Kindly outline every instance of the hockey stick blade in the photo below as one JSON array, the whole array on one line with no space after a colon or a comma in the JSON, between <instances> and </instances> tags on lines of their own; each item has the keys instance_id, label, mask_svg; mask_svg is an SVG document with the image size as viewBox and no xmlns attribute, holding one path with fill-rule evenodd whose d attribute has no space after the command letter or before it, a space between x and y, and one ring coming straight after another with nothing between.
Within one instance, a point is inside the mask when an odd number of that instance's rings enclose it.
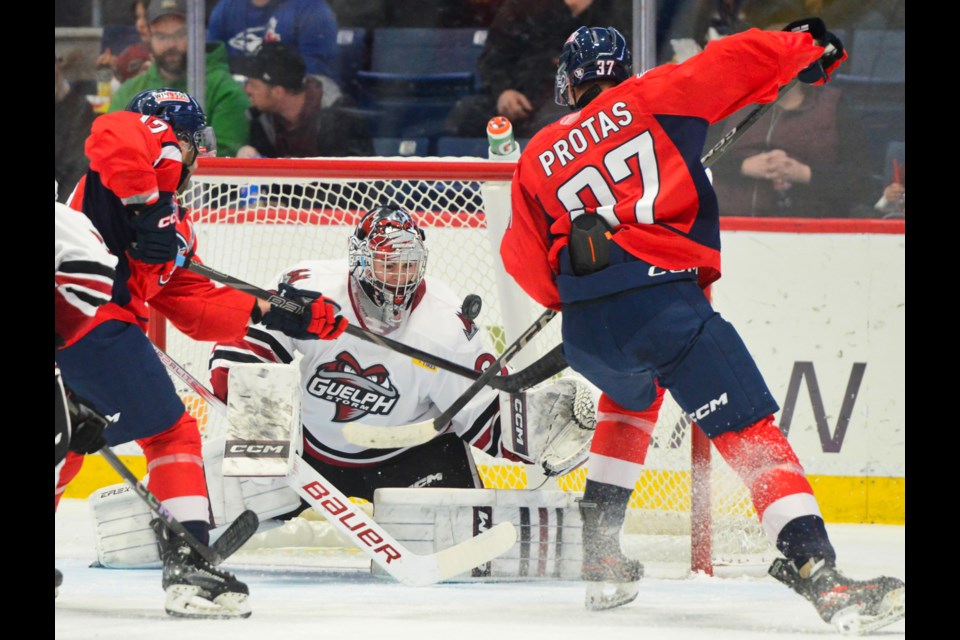
<instances>
[{"instance_id":1,"label":"hockey stick blade","mask_svg":"<svg viewBox=\"0 0 960 640\"><path fill-rule=\"evenodd\" d=\"M434 366L471 379L476 381L482 374L474 370L375 333L351 323L345 328L345 333L357 338L417 359ZM211 280L232 287L295 313L302 314L307 307L294 300L284 298L276 294L218 271L201 263L194 262L184 256L178 256L177 263L179 267L188 269ZM556 362L543 370L549 373L544 377L536 380L537 370L530 371L524 370L505 376L499 376L488 379L488 386L513 393L521 391L559 372L565 365L555 370Z\"/></svg>"},{"instance_id":2,"label":"hockey stick blade","mask_svg":"<svg viewBox=\"0 0 960 640\"><path fill-rule=\"evenodd\" d=\"M414 554L394 539L387 531L300 457L295 456L288 481L289 485L332 525L399 582L409 586L428 586L454 577L490 561L506 552L516 543L517 535L514 525L509 522L502 522L472 538L436 553L422 555Z\"/></svg>"},{"instance_id":3,"label":"hockey stick blade","mask_svg":"<svg viewBox=\"0 0 960 640\"><path fill-rule=\"evenodd\" d=\"M394 448L415 446L428 441L445 428L450 421L490 380L494 378L504 365L517 353L551 320L557 315L556 311L546 309L539 318L484 371L453 403L436 418L412 424L385 427L368 425L357 422L349 422L341 429L345 439L352 443L373 448Z\"/></svg>"},{"instance_id":4,"label":"hockey stick blade","mask_svg":"<svg viewBox=\"0 0 960 640\"><path fill-rule=\"evenodd\" d=\"M225 560L231 556L241 547L257 532L259 525L259 518L255 512L249 509L240 514L211 546L221 558L221 560Z\"/></svg>"}]
</instances>

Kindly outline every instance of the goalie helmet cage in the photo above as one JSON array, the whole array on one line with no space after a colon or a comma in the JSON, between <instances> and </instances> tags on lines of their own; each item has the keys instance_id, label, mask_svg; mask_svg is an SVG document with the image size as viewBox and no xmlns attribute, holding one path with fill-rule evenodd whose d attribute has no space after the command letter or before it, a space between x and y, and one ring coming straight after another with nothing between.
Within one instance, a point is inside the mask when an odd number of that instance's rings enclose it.
<instances>
[{"instance_id":1,"label":"goalie helmet cage","mask_svg":"<svg viewBox=\"0 0 960 640\"><path fill-rule=\"evenodd\" d=\"M494 349L500 354L543 310L528 298L504 271L499 256L499 241L510 217L510 183L516 163L465 158L203 159L180 203L192 211L200 258L209 266L259 286L270 287L284 268L304 259L347 260L348 237L362 214L380 203L392 203L409 211L425 231L428 251L427 277L444 281L460 300L472 293L480 296L484 307L476 321L486 332ZM772 548L765 538L747 492L737 475L716 455L712 461L710 441L684 415L667 394L644 469L631 498L625 530L629 537L643 535L643 544L636 545L644 562L667 562L712 575L720 567L734 567L732 574L757 571L772 559ZM156 314L152 314L150 337L196 378L206 381L211 344L191 341ZM478 466L486 487L504 489L535 488L524 465L491 458L477 452ZM546 327L511 363L523 368L560 341L560 322ZM180 390L204 430L215 430L202 401L186 388ZM580 468L556 480L559 489L582 492L587 469Z\"/></svg>"}]
</instances>

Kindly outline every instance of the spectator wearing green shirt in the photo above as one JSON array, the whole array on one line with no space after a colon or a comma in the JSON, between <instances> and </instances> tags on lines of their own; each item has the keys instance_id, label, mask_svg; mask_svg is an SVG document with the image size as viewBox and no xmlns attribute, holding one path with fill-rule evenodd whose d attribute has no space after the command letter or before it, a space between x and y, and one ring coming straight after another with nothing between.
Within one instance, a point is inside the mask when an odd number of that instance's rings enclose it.
<instances>
[{"instance_id":1,"label":"spectator wearing green shirt","mask_svg":"<svg viewBox=\"0 0 960 640\"><path fill-rule=\"evenodd\" d=\"M147 71L124 82L116 91L111 100L111 111L124 110L131 99L143 90L167 87L187 92L186 60L188 45L188 31L186 21L186 0L154 0L150 5L147 16L150 32L150 48L154 61ZM217 138L218 155L222 157L235 156L238 149L249 141L249 124L245 113L250 104L241 84L230 74L225 46L221 43L208 43L206 53L206 86L204 110Z\"/></svg>"}]
</instances>

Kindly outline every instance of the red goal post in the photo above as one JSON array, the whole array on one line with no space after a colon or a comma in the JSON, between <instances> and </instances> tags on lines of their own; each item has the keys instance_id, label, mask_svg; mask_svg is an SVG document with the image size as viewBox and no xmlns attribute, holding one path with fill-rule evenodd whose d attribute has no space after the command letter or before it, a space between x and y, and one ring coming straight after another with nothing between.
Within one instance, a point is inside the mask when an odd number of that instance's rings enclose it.
<instances>
[{"instance_id":1,"label":"red goal post","mask_svg":"<svg viewBox=\"0 0 960 640\"><path fill-rule=\"evenodd\" d=\"M497 247L510 216L510 183L516 163L462 158L317 158L313 159L203 159L182 198L195 223L200 258L211 267L262 287L269 287L283 268L303 259L346 259L348 235L361 214L382 201L397 204L411 212L425 231L428 250L427 276L442 280L461 296L477 293L484 303L478 321L499 353L542 312L503 271ZM690 569L713 573L715 566L747 562L759 555L758 563L768 562L770 551L742 483L721 460L710 461L710 442L667 397L644 470L631 499L626 531L653 540L640 546L647 550L662 549L646 561L680 562ZM154 315L150 336L198 379L206 381L210 344L192 342ZM492 488L533 489L537 484L524 466L482 457L477 463L486 484ZM559 321L547 326L512 362L523 367L560 341ZM586 470L582 468L558 479L557 484L563 490L582 491ZM203 414L202 402L187 399L193 411Z\"/></svg>"}]
</instances>

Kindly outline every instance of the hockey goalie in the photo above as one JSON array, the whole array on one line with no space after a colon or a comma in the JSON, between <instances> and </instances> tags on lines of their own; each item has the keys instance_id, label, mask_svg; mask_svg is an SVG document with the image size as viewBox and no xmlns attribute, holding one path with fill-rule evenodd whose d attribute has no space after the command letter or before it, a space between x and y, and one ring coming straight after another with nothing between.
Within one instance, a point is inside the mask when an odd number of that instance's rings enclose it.
<instances>
[{"instance_id":1,"label":"hockey goalie","mask_svg":"<svg viewBox=\"0 0 960 640\"><path fill-rule=\"evenodd\" d=\"M439 546L476 533L478 527L510 519L516 526L531 526L529 514L552 514L548 524L561 539L561 524L569 528L568 540L579 536L579 517L572 495L532 491L501 492L485 491L472 454L474 449L494 457L525 463L551 477L567 473L586 461L596 419L596 389L578 377L563 377L514 395L487 388L475 396L434 439L419 446L395 449L370 449L347 442L340 433L344 423L358 420L381 426L399 425L435 417L465 392L473 381L344 333L335 340L317 340L305 329L299 338L295 327L265 326L252 320L244 340L216 344L210 363L214 392L231 406L232 422L242 421L232 371L251 363L290 364L297 372L298 407L291 421L302 427L302 459L347 496L373 502L377 489L409 488L437 490L422 495L437 497L435 507L465 513L461 531L425 529L415 542ZM428 257L424 233L405 210L384 204L363 215L349 238L348 261L303 261L283 271L274 286L279 295L303 302L322 295L341 304L331 311L366 329L480 372L496 359L485 340L486 335L445 284L424 276ZM214 520L219 529L246 508L255 510L263 522L275 518L274 529L257 534L250 544L265 546L342 546L343 542L282 479L224 477L223 439L210 438L205 444L204 458ZM118 530L111 512L122 499L103 491L92 496L98 527L100 562L107 566L136 566L152 562L151 539L145 536L143 548L130 539L110 541L100 523L111 522L110 532ZM564 555L575 575L579 570L579 550ZM476 578L498 573L487 566L474 572ZM515 562L514 575L521 577L521 567ZM546 572L559 576L556 565Z\"/></svg>"}]
</instances>

